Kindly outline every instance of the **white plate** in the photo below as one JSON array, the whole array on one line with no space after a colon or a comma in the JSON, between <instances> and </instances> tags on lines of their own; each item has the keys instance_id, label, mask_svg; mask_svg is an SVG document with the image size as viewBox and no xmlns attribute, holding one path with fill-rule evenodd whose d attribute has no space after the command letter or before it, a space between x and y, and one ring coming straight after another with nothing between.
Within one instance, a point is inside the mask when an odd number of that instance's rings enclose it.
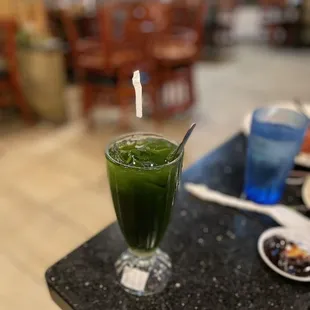
<instances>
[{"instance_id":1,"label":"white plate","mask_svg":"<svg viewBox=\"0 0 310 310\"><path fill-rule=\"evenodd\" d=\"M293 229L286 228L282 227L274 227L276 228L271 228L263 232L260 236L258 242L258 251L261 257L266 264L274 271L282 276L296 281L303 282L310 282L310 277L301 277L294 275L292 275L280 269L275 265L271 262L265 253L264 248L264 244L265 240L273 236L278 235L282 236L289 241L293 241L295 243L300 244L310 252L310 236L307 236L304 232Z\"/></svg>"},{"instance_id":2,"label":"white plate","mask_svg":"<svg viewBox=\"0 0 310 310\"><path fill-rule=\"evenodd\" d=\"M303 153L299 153L295 158L295 163L301 166L310 168L310 154ZM242 127L242 129L245 135L249 135L251 126L253 112L251 112L245 116ZM273 106L290 109L295 111L299 111L298 110L295 105L292 101L276 101L271 105L269 106ZM308 102L304 102L304 109L307 114L307 115L310 119L310 103Z\"/></svg>"}]
</instances>

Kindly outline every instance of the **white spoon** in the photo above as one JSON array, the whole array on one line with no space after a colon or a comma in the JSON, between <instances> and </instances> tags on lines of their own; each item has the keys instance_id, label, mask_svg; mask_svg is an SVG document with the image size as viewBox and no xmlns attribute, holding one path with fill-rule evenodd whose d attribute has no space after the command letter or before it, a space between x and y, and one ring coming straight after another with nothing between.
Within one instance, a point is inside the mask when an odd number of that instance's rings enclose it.
<instances>
[{"instance_id":1,"label":"white spoon","mask_svg":"<svg viewBox=\"0 0 310 310\"><path fill-rule=\"evenodd\" d=\"M185 183L185 189L193 195L203 200L212 201L222 205L238 209L267 215L271 217L278 223L283 226L293 228L307 230L310 232L310 220L301 214L283 205L259 205L253 202L237 198L232 196L226 195L216 191L210 189L206 186L201 184Z\"/></svg>"}]
</instances>

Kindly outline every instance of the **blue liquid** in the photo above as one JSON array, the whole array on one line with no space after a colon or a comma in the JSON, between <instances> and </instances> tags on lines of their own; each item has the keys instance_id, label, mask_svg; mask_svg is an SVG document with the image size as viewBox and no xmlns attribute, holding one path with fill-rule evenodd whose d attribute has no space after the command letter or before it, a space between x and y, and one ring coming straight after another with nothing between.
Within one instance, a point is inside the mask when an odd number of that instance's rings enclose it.
<instances>
[{"instance_id":1,"label":"blue liquid","mask_svg":"<svg viewBox=\"0 0 310 310\"><path fill-rule=\"evenodd\" d=\"M303 135L301 128L297 129L286 125L268 123L258 124L253 125L251 134L248 143L247 166L245 180L245 191L247 198L258 203L265 204L275 204L280 200L283 193L286 178L294 163L294 158L299 151Z\"/></svg>"}]
</instances>

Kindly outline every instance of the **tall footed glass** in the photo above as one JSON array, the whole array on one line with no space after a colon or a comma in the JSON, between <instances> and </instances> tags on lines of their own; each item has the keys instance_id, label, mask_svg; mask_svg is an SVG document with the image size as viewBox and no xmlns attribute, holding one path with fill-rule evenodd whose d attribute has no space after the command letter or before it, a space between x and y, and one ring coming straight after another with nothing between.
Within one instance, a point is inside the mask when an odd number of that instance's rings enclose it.
<instances>
[{"instance_id":1,"label":"tall footed glass","mask_svg":"<svg viewBox=\"0 0 310 310\"><path fill-rule=\"evenodd\" d=\"M174 143L159 135L144 133L124 135L110 144L106 151L108 174L111 192L115 210L120 228L129 247L120 257L115 264L117 276L120 283L127 292L140 296L150 295L162 291L168 282L171 272L171 261L168 255L158 248L169 223L182 168L183 154L171 162L167 162L167 157L178 146Z\"/></svg>"}]
</instances>

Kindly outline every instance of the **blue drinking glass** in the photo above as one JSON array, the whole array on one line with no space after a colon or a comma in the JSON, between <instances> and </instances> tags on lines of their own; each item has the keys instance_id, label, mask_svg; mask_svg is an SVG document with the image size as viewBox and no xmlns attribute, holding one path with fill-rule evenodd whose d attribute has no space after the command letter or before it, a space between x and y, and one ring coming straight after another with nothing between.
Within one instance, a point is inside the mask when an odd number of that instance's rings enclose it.
<instances>
[{"instance_id":1,"label":"blue drinking glass","mask_svg":"<svg viewBox=\"0 0 310 310\"><path fill-rule=\"evenodd\" d=\"M299 153L308 125L308 118L304 115L291 110L275 107L260 108L256 110L253 115L250 134L248 138L248 144L244 191L247 198L261 204L275 204L280 200L284 189L286 179L294 164L294 158Z\"/></svg>"}]
</instances>

